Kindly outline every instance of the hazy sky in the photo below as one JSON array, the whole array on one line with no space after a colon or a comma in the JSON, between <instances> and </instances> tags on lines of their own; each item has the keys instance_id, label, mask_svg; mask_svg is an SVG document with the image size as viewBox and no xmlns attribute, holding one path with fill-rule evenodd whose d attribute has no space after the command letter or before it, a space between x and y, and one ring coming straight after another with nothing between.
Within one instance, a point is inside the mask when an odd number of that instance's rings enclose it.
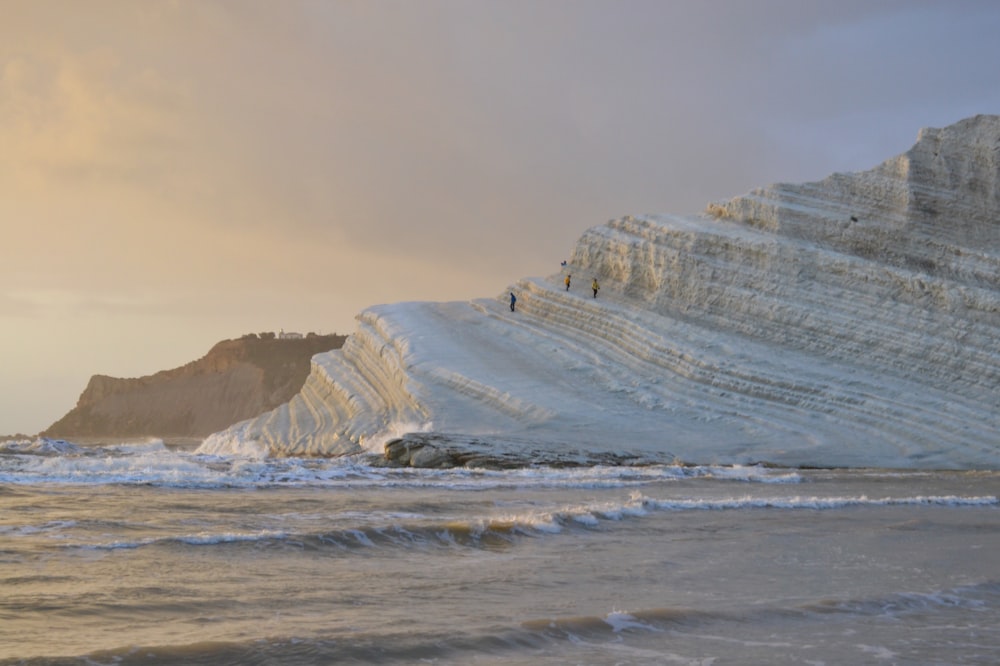
<instances>
[{"instance_id":1,"label":"hazy sky","mask_svg":"<svg viewBox=\"0 0 1000 666\"><path fill-rule=\"evenodd\" d=\"M354 315L368 305L409 300L449 300L498 295L519 277L553 274L585 229L626 213L690 213L771 182L816 180L836 171L861 171L911 147L921 126L941 127L976 113L1000 113L1000 2L850 0L629 0L377 1L0 0L0 433L39 432L72 408L91 375L142 376L202 357L214 342L252 332L284 330L351 333Z\"/></svg>"}]
</instances>

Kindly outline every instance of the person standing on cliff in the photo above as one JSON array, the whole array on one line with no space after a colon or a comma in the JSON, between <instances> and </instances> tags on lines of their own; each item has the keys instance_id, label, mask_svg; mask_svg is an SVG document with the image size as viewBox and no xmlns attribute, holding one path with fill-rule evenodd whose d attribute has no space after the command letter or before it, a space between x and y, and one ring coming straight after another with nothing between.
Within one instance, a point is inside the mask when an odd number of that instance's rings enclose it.
<instances>
[{"instance_id":1,"label":"person standing on cliff","mask_svg":"<svg viewBox=\"0 0 1000 666\"><path fill-rule=\"evenodd\" d=\"M597 294L600 288L597 280L594 278L592 282L593 298L595 298L596 300Z\"/></svg>"},{"instance_id":2,"label":"person standing on cliff","mask_svg":"<svg viewBox=\"0 0 1000 666\"><path fill-rule=\"evenodd\" d=\"M515 311L516 297L514 293L510 291L510 311L513 312Z\"/></svg>"},{"instance_id":3,"label":"person standing on cliff","mask_svg":"<svg viewBox=\"0 0 1000 666\"><path fill-rule=\"evenodd\" d=\"M567 274L564 281L566 289L566 291L569 291L570 287L571 279L571 275Z\"/></svg>"}]
</instances>

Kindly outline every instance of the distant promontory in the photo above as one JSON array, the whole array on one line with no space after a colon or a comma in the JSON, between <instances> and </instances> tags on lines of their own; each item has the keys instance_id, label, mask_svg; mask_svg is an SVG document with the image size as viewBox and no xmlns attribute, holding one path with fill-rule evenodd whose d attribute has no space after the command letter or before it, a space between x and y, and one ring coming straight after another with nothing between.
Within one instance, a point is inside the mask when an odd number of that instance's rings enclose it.
<instances>
[{"instance_id":1,"label":"distant promontory","mask_svg":"<svg viewBox=\"0 0 1000 666\"><path fill-rule=\"evenodd\" d=\"M93 375L73 409L40 434L48 437L117 439L131 437L192 438L202 437L272 409L287 401L301 389L310 371L310 360L314 354L341 348L346 338L342 335L288 334L261 333L219 342L203 357L180 367L137 378L118 378L102 375Z\"/></svg>"}]
</instances>

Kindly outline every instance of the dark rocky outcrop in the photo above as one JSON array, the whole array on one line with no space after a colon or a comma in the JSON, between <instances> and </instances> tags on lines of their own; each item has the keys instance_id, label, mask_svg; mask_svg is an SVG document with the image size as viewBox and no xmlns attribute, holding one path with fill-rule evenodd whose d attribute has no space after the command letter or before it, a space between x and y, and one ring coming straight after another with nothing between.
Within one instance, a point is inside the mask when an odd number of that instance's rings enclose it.
<instances>
[{"instance_id":1,"label":"dark rocky outcrop","mask_svg":"<svg viewBox=\"0 0 1000 666\"><path fill-rule=\"evenodd\" d=\"M476 468L511 469L535 465L555 467L574 467L600 465L632 465L676 462L671 453L663 452L656 454L621 451L595 451L583 449L564 442L547 442L543 445L534 440L505 437L485 437L437 433L408 433L385 443L384 461L391 466L434 468L472 467Z\"/></svg>"},{"instance_id":2,"label":"dark rocky outcrop","mask_svg":"<svg viewBox=\"0 0 1000 666\"><path fill-rule=\"evenodd\" d=\"M164 437L201 437L272 409L287 401L299 391L310 371L310 359L315 354L340 348L346 338L341 335L312 335L295 339L277 339L272 336L249 335L242 338L219 342L202 358L177 368L138 378L118 378L94 374L75 407L40 435L51 437L84 438L117 438L143 436Z\"/></svg>"}]
</instances>

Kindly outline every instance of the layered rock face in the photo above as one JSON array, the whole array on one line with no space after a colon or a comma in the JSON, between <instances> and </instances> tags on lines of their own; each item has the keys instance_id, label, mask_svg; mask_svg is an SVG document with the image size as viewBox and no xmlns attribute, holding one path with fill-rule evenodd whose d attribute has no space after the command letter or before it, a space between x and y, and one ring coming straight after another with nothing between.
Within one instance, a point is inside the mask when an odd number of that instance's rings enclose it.
<instances>
[{"instance_id":1,"label":"layered rock face","mask_svg":"<svg viewBox=\"0 0 1000 666\"><path fill-rule=\"evenodd\" d=\"M380 449L389 439L419 430L419 446L392 445L392 451L416 450L444 436L498 442L505 453L574 455L582 449L699 462L768 462L793 465L907 467L995 467L1000 461L1000 289L1000 116L977 116L943 129L922 129L913 149L866 172L834 175L815 183L773 185L707 208L703 215L625 217L584 232L566 269L580 287L565 291L562 273L515 283L517 312L507 309L507 295L464 303L407 303L372 308L359 315L359 327L340 351L317 355L302 391L283 407L208 438L204 451L221 451L252 443L278 454L330 455ZM601 283L597 299L589 291L592 277Z\"/></svg>"},{"instance_id":2,"label":"layered rock face","mask_svg":"<svg viewBox=\"0 0 1000 666\"><path fill-rule=\"evenodd\" d=\"M100 375L94 375L81 395L75 408L41 434L51 437L119 438L141 436L170 437L201 437L271 409L287 401L300 390L310 370L310 359L314 354L339 348L346 337L338 335L314 336L300 339L259 339L255 336L219 342L202 358L181 367L138 378L116 378Z\"/></svg>"}]
</instances>

